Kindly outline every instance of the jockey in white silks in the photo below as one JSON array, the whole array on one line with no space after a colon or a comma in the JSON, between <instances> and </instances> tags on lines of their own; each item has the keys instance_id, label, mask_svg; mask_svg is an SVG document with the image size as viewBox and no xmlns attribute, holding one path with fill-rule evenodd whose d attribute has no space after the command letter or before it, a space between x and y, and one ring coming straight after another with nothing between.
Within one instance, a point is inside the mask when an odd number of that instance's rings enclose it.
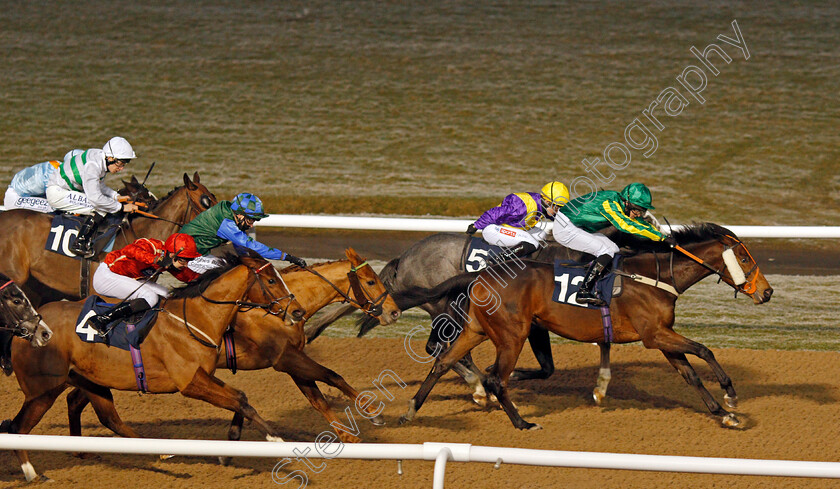
<instances>
[{"instance_id":1,"label":"jockey in white silks","mask_svg":"<svg viewBox=\"0 0 840 489\"><path fill-rule=\"evenodd\" d=\"M545 223L541 222L541 216L553 217L561 206L569 201L569 191L562 182L550 182L543 187L540 193L515 193L507 195L500 205L487 211L468 227L467 234L471 235L478 230L482 230L482 237L488 243L506 248L515 256L522 257L536 251L545 240L547 234Z\"/></svg>"},{"instance_id":2,"label":"jockey in white silks","mask_svg":"<svg viewBox=\"0 0 840 489\"><path fill-rule=\"evenodd\" d=\"M7 210L16 209L26 209L44 213L48 213L54 210L49 204L46 198L46 188L52 174L58 169L62 162L55 160L50 160L25 168L14 175L4 197L4 205ZM64 163L68 162L72 157L84 151L79 149L75 149L64 155Z\"/></svg>"},{"instance_id":3,"label":"jockey in white silks","mask_svg":"<svg viewBox=\"0 0 840 489\"><path fill-rule=\"evenodd\" d=\"M70 245L70 249L78 255L90 258L94 255L91 240L94 231L105 215L120 212L134 212L138 207L133 203L121 203L117 192L104 184L104 178L109 173L119 173L136 156L129 142L121 137L114 137L108 141L102 149L89 149L73 157L67 162L62 164L51 176L46 191L46 196L49 203L55 210L89 216L80 229L76 240Z\"/></svg>"}]
</instances>

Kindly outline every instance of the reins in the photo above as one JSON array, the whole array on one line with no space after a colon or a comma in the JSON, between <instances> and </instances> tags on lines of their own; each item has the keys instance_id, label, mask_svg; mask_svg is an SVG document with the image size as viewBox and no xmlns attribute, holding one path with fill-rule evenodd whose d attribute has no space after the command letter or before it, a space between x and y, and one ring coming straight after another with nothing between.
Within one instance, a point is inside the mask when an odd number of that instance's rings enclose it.
<instances>
[{"instance_id":1,"label":"reins","mask_svg":"<svg viewBox=\"0 0 840 489\"><path fill-rule=\"evenodd\" d=\"M375 318L381 315L382 311L382 305L387 298L387 290L375 298L371 298L363 288L356 272L364 266L369 266L368 262L365 261L357 266L351 266L350 271L347 275L349 283L347 293L344 292L328 279L316 270L307 266L302 268L317 276L328 284L344 299L342 303L349 303L356 307L369 316ZM356 297L355 299L350 296L351 290ZM364 297L365 303L361 302L360 297Z\"/></svg>"},{"instance_id":2,"label":"reins","mask_svg":"<svg viewBox=\"0 0 840 489\"><path fill-rule=\"evenodd\" d=\"M0 306L3 310L4 315L12 319L14 322L12 326L0 325L0 330L4 330L11 331L16 336L26 339L34 335L34 331L32 332L28 331L25 327L21 326L24 322L28 322L37 319L39 323L42 319L41 315L36 312L35 315L25 317L17 315L4 301L0 300ZM0 292L10 285L14 285L14 280L9 280L0 287Z\"/></svg>"}]
</instances>

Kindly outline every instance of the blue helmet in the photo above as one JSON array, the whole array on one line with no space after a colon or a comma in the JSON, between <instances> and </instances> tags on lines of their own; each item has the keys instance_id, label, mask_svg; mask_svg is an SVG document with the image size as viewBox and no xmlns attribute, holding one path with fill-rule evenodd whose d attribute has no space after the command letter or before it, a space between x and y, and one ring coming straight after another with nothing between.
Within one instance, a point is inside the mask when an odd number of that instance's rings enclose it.
<instances>
[{"instance_id":1,"label":"blue helmet","mask_svg":"<svg viewBox=\"0 0 840 489\"><path fill-rule=\"evenodd\" d=\"M268 216L268 215L263 212L263 206L261 200L255 195L248 193L239 193L233 200L231 204L231 209L234 213L241 214L252 219L258 220Z\"/></svg>"}]
</instances>

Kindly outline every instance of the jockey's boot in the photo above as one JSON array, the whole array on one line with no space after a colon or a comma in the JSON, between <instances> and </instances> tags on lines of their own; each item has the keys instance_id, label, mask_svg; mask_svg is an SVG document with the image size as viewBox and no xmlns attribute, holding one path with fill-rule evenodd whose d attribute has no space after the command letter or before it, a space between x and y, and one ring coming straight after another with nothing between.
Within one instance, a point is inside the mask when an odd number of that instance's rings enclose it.
<instances>
[{"instance_id":1,"label":"jockey's boot","mask_svg":"<svg viewBox=\"0 0 840 489\"><path fill-rule=\"evenodd\" d=\"M609 265L612 260L610 256L605 254L598 257L589 268L585 277L576 296L576 302L583 304L589 304L601 307L606 305L605 301L600 297L596 289L597 283L603 276L607 270Z\"/></svg>"},{"instance_id":2,"label":"jockey's boot","mask_svg":"<svg viewBox=\"0 0 840 489\"><path fill-rule=\"evenodd\" d=\"M507 249L504 253L506 255L512 255L520 258L524 258L532 253L538 249L534 244L526 242L522 242L513 247Z\"/></svg>"},{"instance_id":3,"label":"jockey's boot","mask_svg":"<svg viewBox=\"0 0 840 489\"><path fill-rule=\"evenodd\" d=\"M94 256L92 237L100 222L104 219L104 215L96 213L87 217L80 227L79 232L75 240L69 246L70 250L77 255L86 258L90 258Z\"/></svg>"},{"instance_id":4,"label":"jockey's boot","mask_svg":"<svg viewBox=\"0 0 840 489\"><path fill-rule=\"evenodd\" d=\"M133 300L121 303L113 307L105 313L94 316L88 319L88 324L102 336L106 336L108 325L115 321L123 319L129 316L146 310L150 308L148 302L144 299L133 299Z\"/></svg>"}]
</instances>

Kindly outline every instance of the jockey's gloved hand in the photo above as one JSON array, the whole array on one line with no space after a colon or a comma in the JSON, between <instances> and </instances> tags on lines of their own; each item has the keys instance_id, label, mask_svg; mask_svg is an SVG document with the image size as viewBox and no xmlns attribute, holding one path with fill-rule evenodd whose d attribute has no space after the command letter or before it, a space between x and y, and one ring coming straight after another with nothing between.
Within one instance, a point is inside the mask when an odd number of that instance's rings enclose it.
<instances>
[{"instance_id":1,"label":"jockey's gloved hand","mask_svg":"<svg viewBox=\"0 0 840 489\"><path fill-rule=\"evenodd\" d=\"M165 269L166 269L173 265L173 260L171 256L167 255L166 255L158 259L157 263L160 268Z\"/></svg>"},{"instance_id":2,"label":"jockey's gloved hand","mask_svg":"<svg viewBox=\"0 0 840 489\"><path fill-rule=\"evenodd\" d=\"M308 265L307 264L304 259L295 256L290 254L286 254L285 261L301 267L304 268Z\"/></svg>"},{"instance_id":3,"label":"jockey's gloved hand","mask_svg":"<svg viewBox=\"0 0 840 489\"><path fill-rule=\"evenodd\" d=\"M664 240L662 240L672 248L676 247L677 243L676 239L672 236L666 236Z\"/></svg>"},{"instance_id":4,"label":"jockey's gloved hand","mask_svg":"<svg viewBox=\"0 0 840 489\"><path fill-rule=\"evenodd\" d=\"M477 230L474 224L472 222L468 227L466 231L466 234L470 236L471 236L477 232Z\"/></svg>"}]
</instances>

